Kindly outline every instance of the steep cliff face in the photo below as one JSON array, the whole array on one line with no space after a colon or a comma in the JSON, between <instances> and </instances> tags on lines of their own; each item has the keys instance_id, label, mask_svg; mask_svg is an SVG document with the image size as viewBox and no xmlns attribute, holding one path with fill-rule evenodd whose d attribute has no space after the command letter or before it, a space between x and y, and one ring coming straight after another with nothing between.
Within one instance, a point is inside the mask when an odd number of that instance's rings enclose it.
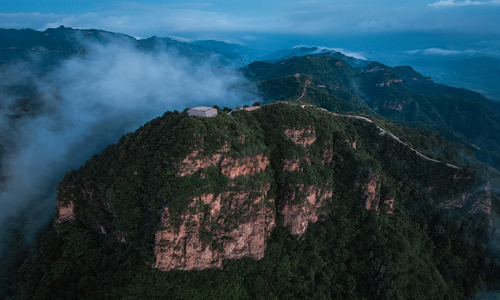
<instances>
[{"instance_id":1,"label":"steep cliff face","mask_svg":"<svg viewBox=\"0 0 500 300\"><path fill-rule=\"evenodd\" d=\"M221 173L227 176L232 179L238 176L249 175L254 175L265 170L269 164L269 157L260 154L251 157L247 157L239 159L236 159L232 157L224 157L220 165Z\"/></svg>"},{"instance_id":2,"label":"steep cliff face","mask_svg":"<svg viewBox=\"0 0 500 300\"><path fill-rule=\"evenodd\" d=\"M155 236L155 247L156 267L164 271L173 269L188 270L200 270L208 268L221 268L223 259L236 259L247 257L258 259L263 258L266 247L266 241L275 226L275 216L272 207L273 199L266 200L271 185L267 184L258 192L227 192L218 195L210 194L204 194L193 199L187 211L181 218L180 226L171 225L169 211L166 207L162 217L162 223L165 229L157 232ZM241 215L241 219L234 220L234 215Z\"/></svg>"},{"instance_id":3,"label":"steep cliff face","mask_svg":"<svg viewBox=\"0 0 500 300\"><path fill-rule=\"evenodd\" d=\"M470 214L483 213L489 215L491 214L491 207L492 207L490 182L487 182L484 186L471 191L466 192L461 194L456 198L443 203L443 207L447 209L459 208L466 207Z\"/></svg>"},{"instance_id":4,"label":"steep cliff face","mask_svg":"<svg viewBox=\"0 0 500 300\"><path fill-rule=\"evenodd\" d=\"M315 186L309 186L299 185L290 188L286 191L284 200L279 211L280 214L284 216L284 226L294 235L301 235L305 233L309 224L317 222L322 213L321 209L325 206L325 202L332 197L333 191L330 189L323 190L319 189Z\"/></svg>"},{"instance_id":5,"label":"steep cliff face","mask_svg":"<svg viewBox=\"0 0 500 300\"><path fill-rule=\"evenodd\" d=\"M304 147L308 146L312 144L316 141L316 135L314 127L310 126L306 126L308 127L302 129L292 128L285 128L284 132L287 137L293 142Z\"/></svg>"},{"instance_id":6,"label":"steep cliff face","mask_svg":"<svg viewBox=\"0 0 500 300\"><path fill-rule=\"evenodd\" d=\"M364 204L365 209L370 210L377 210L380 202L380 185L381 187L380 179L380 175L369 171L365 180L361 180L360 175L354 184L360 189L361 194Z\"/></svg>"},{"instance_id":7,"label":"steep cliff face","mask_svg":"<svg viewBox=\"0 0 500 300\"><path fill-rule=\"evenodd\" d=\"M76 220L76 217L74 211L74 204L71 199L74 195L74 191L75 185L67 187L62 186L58 187L58 193L56 211L56 222L59 223ZM69 197L65 197L65 192L69 192Z\"/></svg>"},{"instance_id":8,"label":"steep cliff face","mask_svg":"<svg viewBox=\"0 0 500 300\"><path fill-rule=\"evenodd\" d=\"M201 169L205 169L211 166L219 166L222 160L224 154L230 150L230 148L227 144L215 153L209 156L203 155L203 151L199 150L195 150L189 154L185 159L180 162L178 169L178 175L182 177L183 176L191 175Z\"/></svg>"}]
</instances>

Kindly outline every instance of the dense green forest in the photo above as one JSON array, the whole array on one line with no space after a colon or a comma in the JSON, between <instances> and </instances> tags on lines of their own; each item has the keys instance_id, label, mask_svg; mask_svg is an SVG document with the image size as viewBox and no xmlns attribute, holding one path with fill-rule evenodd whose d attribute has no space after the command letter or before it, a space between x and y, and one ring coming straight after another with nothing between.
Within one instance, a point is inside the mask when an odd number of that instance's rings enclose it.
<instances>
[{"instance_id":1,"label":"dense green forest","mask_svg":"<svg viewBox=\"0 0 500 300\"><path fill-rule=\"evenodd\" d=\"M187 117L187 112L169 112L151 121L92 158L81 168L67 173L59 188L59 198L73 195L77 220L48 227L38 240L36 249L29 254L19 251L16 262L20 268L11 282L10 299L154 299L162 297L174 299L465 299L472 296L482 287L497 288L500 262L489 247L490 214L472 213L470 205L445 210L443 203L477 189L487 179L494 180L497 175L489 169L474 169L482 163L463 160L464 147L449 142L436 133L397 125L379 117L374 119L377 124L433 158L460 165L459 169L421 158L403 144L380 132L374 123L331 114L313 107L285 104L273 104L251 112L236 111L229 115L222 111L214 118ZM248 189L261 185L263 181L270 182L276 209L286 200L286 189L295 184L314 185L318 188L333 188L333 195L326 203L319 221L310 225L302 237L293 236L283 224L282 215L276 214L276 226L267 242L264 259L225 260L221 270L163 272L153 268L154 231L160 229L161 208L166 205L174 211L171 222L187 211L190 197L209 191L218 193L225 189ZM209 155L225 145L232 146L227 155L243 157L259 153L271 156L271 165L262 173L237 177L234 185L216 168L200 170L190 176L179 177L176 173L177 164L195 148ZM366 210L354 182L367 174L379 174L381 183L378 193L383 197L394 197L395 212L390 214L382 201L378 210ZM316 141L306 148L294 143L283 133L283 128L315 128ZM291 156L300 159L302 171L289 172L282 168L283 161ZM324 152L333 148L332 161L324 163ZM118 243L116 234L121 231L127 236L127 243ZM358 142L355 150L348 141ZM112 213L103 206L112 206ZM212 225L212 234L219 230Z\"/></svg>"},{"instance_id":2,"label":"dense green forest","mask_svg":"<svg viewBox=\"0 0 500 300\"><path fill-rule=\"evenodd\" d=\"M297 101L314 104L332 111L346 112L362 112L372 115L379 115L409 127L417 127L439 132L448 140L465 145L480 160L496 168L500 168L500 137L496 134L500 129L500 105L485 98L478 93L468 90L435 83L431 78L423 76L408 66L396 67L392 68L376 62L363 67L352 67L346 61L338 59L331 55L325 55L318 57L309 55L301 57L296 57L275 63L255 62L242 69L248 77L256 81L265 100Z\"/></svg>"}]
</instances>

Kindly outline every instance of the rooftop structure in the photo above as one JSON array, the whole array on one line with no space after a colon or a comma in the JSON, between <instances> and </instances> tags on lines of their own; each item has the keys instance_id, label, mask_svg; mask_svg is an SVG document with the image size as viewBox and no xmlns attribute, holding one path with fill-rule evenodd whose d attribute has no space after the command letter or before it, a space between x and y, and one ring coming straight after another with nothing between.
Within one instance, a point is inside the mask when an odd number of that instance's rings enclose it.
<instances>
[{"instance_id":1,"label":"rooftop structure","mask_svg":"<svg viewBox=\"0 0 500 300\"><path fill-rule=\"evenodd\" d=\"M194 107L189 109L188 111L188 115L191 116L210 117L216 116L217 115L217 111L215 108L204 106L197 106L199 107Z\"/></svg>"}]
</instances>

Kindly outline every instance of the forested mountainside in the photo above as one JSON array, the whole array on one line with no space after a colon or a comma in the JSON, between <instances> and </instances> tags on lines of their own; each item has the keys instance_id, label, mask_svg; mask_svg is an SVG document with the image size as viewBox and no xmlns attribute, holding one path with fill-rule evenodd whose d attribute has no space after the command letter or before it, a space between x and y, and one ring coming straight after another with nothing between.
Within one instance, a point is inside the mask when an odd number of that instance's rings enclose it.
<instances>
[{"instance_id":1,"label":"forested mountainside","mask_svg":"<svg viewBox=\"0 0 500 300\"><path fill-rule=\"evenodd\" d=\"M428 77L423 76L408 66L396 67L392 68L376 62L361 68L352 67L344 61L328 55L321 57L307 55L275 63L255 62L242 69L248 77L258 81L263 97L269 101L273 100L296 101L314 104L332 111L347 112L363 112L368 114L379 115L407 126L423 128L438 131L448 139L466 145L468 149L474 151L478 159L496 168L500 168L500 136L496 134L500 129L500 104L488 100L476 92L435 83Z\"/></svg>"},{"instance_id":2,"label":"forested mountainside","mask_svg":"<svg viewBox=\"0 0 500 300\"><path fill-rule=\"evenodd\" d=\"M188 116L187 112L168 112L122 138L91 159L81 169L69 171L58 187L56 221L38 241L37 251L24 261L12 281L10 299L126 299L167 297L171 299L281 299L285 298L316 299L462 299L472 296L482 286L494 287L498 282L499 262L488 243L497 226L493 218L499 198L489 187L499 179L495 174L485 177L465 164L460 147L433 133L392 124L380 118L340 115L311 106L279 103L225 113L221 111L213 118ZM426 150L441 148L446 163L426 156L419 148ZM420 147L414 150L403 141L411 140Z\"/></svg>"},{"instance_id":3,"label":"forested mountainside","mask_svg":"<svg viewBox=\"0 0 500 300\"><path fill-rule=\"evenodd\" d=\"M17 30L15 29L0 29L0 65L4 65L10 63L22 63L27 60L38 62L39 72L44 72L58 64L64 59L80 54L85 53L90 43L107 44L120 42L129 43L136 46L140 50L146 51L163 50L175 51L192 58L201 57L201 58L217 54L217 52L211 51L199 46L182 42L168 38L162 38L154 36L146 39L137 39L129 35L94 29L76 29L62 26L58 28L50 28L42 32L30 29ZM234 59L234 57L228 58L221 54L221 61Z\"/></svg>"},{"instance_id":4,"label":"forested mountainside","mask_svg":"<svg viewBox=\"0 0 500 300\"><path fill-rule=\"evenodd\" d=\"M500 80L500 59L488 56L476 56L471 58L447 59L440 57L420 57L402 62L405 65L410 65L414 68L428 74L432 74L435 79L445 84L458 87L462 87L480 92L489 99L496 101L500 101L500 87L497 85Z\"/></svg>"}]
</instances>

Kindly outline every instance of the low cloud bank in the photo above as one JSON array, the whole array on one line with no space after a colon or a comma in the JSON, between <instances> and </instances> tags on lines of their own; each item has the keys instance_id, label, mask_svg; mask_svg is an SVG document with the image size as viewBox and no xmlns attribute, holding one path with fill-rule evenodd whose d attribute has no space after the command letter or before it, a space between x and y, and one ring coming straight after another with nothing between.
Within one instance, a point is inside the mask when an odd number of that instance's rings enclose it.
<instances>
[{"instance_id":1,"label":"low cloud bank","mask_svg":"<svg viewBox=\"0 0 500 300\"><path fill-rule=\"evenodd\" d=\"M34 63L24 63L1 67L0 72L0 124L2 128L0 135L1 168L0 173L0 258L3 262L15 235L28 243L42 227L49 223L54 213L56 187L66 171L80 166L88 159L108 145L117 142L121 135L135 129L147 121L162 114L168 110L182 110L186 107L201 105L235 106L256 101L256 89L236 72L217 70L218 61L214 58L192 60L186 55L161 50L145 53L137 50L130 44L118 43L104 46L95 44L89 45L87 54L67 60L60 67L40 77L32 72ZM29 82L36 92L35 108L19 109L19 102L12 93L12 86L22 86Z\"/></svg>"},{"instance_id":2,"label":"low cloud bank","mask_svg":"<svg viewBox=\"0 0 500 300\"><path fill-rule=\"evenodd\" d=\"M310 53L315 54L329 52L340 52L345 55L351 57L358 59L364 60L368 60L364 55L363 53L359 52L354 52L347 50L343 48L332 48L321 46L312 46L302 45L298 45L293 47L294 49L297 48L316 48L318 49Z\"/></svg>"},{"instance_id":3,"label":"low cloud bank","mask_svg":"<svg viewBox=\"0 0 500 300\"><path fill-rule=\"evenodd\" d=\"M418 54L431 55L448 56L452 56L469 54L473 54L477 53L477 51L472 49L466 50L453 50L438 48L432 47L434 48L421 49L406 51L407 54Z\"/></svg>"},{"instance_id":4,"label":"low cloud bank","mask_svg":"<svg viewBox=\"0 0 500 300\"><path fill-rule=\"evenodd\" d=\"M435 3L428 4L428 6L435 7L448 7L461 6L465 6L490 5L500 5L500 1L498 0L486 1L475 1L467 0L463 1L447 0L440 0L437 2L433 2Z\"/></svg>"}]
</instances>

